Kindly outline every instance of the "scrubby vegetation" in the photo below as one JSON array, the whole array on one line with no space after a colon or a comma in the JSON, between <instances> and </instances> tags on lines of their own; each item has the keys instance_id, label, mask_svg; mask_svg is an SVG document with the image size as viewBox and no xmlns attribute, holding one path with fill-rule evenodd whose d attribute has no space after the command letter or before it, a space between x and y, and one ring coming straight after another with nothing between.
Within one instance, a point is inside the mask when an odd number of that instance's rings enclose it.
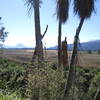
<instances>
[{"instance_id":1,"label":"scrubby vegetation","mask_svg":"<svg viewBox=\"0 0 100 100\"><path fill-rule=\"evenodd\" d=\"M92 54L92 51L90 50L88 50L88 54Z\"/></svg>"},{"instance_id":2,"label":"scrubby vegetation","mask_svg":"<svg viewBox=\"0 0 100 100\"><path fill-rule=\"evenodd\" d=\"M53 68L51 64L46 63L40 64L37 63L33 65L30 64L26 65L17 65L11 62L4 59L0 58L0 100L14 100L15 97L15 100L28 100L28 99L33 100L37 100L39 97L39 100L62 100L64 91L65 85L66 80L65 73L66 72L61 69L59 70ZM100 82L100 68L78 67L76 69L76 74L73 86L69 98L74 98L72 99L75 100L92 100L99 86ZM67 71L66 71L67 74L69 72ZM24 99L25 97L26 99Z\"/></svg>"},{"instance_id":3,"label":"scrubby vegetation","mask_svg":"<svg viewBox=\"0 0 100 100\"><path fill-rule=\"evenodd\" d=\"M98 50L97 53L100 54L100 50Z\"/></svg>"},{"instance_id":4,"label":"scrubby vegetation","mask_svg":"<svg viewBox=\"0 0 100 100\"><path fill-rule=\"evenodd\" d=\"M0 100L29 100L27 99L20 97L20 95L16 95L16 93L11 93L13 94L9 94L3 95L5 94L0 94Z\"/></svg>"},{"instance_id":5,"label":"scrubby vegetation","mask_svg":"<svg viewBox=\"0 0 100 100\"><path fill-rule=\"evenodd\" d=\"M24 74L26 70L26 66L23 66L17 65L4 59L1 59L0 57L0 93L6 94L16 92L16 93L20 93L21 91L22 86L23 88L23 80Z\"/></svg>"}]
</instances>

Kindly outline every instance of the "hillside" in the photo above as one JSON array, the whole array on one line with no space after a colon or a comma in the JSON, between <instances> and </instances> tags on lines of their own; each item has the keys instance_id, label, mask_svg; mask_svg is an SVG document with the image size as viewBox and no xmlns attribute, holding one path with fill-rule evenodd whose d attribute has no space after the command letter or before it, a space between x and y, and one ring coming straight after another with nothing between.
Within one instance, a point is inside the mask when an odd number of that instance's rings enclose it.
<instances>
[{"instance_id":1,"label":"hillside","mask_svg":"<svg viewBox=\"0 0 100 100\"><path fill-rule=\"evenodd\" d=\"M100 39L98 40L91 41L80 43L78 46L80 51L81 50L86 50L84 51L90 50L95 51L96 50L100 50ZM33 47L29 47L25 46L22 44L18 44L15 46L9 46L5 45L4 48L11 49L35 49ZM49 50L57 50L58 47L56 46L47 48ZM72 50L73 44L68 44L68 50Z\"/></svg>"},{"instance_id":2,"label":"hillside","mask_svg":"<svg viewBox=\"0 0 100 100\"><path fill-rule=\"evenodd\" d=\"M95 51L96 50L100 50L100 40L93 40L95 41L84 42L79 44L78 46L79 50L91 50ZM73 44L68 44L68 50L72 50ZM57 50L57 48L59 47L56 46L52 47L48 48L48 49L53 50Z\"/></svg>"}]
</instances>

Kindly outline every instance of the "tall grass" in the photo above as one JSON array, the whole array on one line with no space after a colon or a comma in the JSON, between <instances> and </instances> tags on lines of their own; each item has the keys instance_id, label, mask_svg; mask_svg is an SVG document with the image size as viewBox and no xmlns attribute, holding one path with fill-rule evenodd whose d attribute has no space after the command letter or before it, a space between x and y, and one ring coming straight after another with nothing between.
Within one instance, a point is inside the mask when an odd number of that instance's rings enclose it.
<instances>
[{"instance_id":1,"label":"tall grass","mask_svg":"<svg viewBox=\"0 0 100 100\"><path fill-rule=\"evenodd\" d=\"M30 98L32 99L30 100L35 100L35 99L38 95L39 99L40 100L62 100L63 95L64 91L64 84L66 80L65 78L64 80L64 75L63 71L57 70L53 70L51 65L50 65L46 63L47 64L39 65L39 67L36 63L35 65L31 70L29 73L28 78L28 86L26 90L27 90L26 93L26 95Z\"/></svg>"},{"instance_id":2,"label":"tall grass","mask_svg":"<svg viewBox=\"0 0 100 100\"><path fill-rule=\"evenodd\" d=\"M11 93L13 94L8 95L10 94L4 95L5 94L0 94L0 100L28 100L30 99L25 99L20 96L17 96L16 93Z\"/></svg>"}]
</instances>

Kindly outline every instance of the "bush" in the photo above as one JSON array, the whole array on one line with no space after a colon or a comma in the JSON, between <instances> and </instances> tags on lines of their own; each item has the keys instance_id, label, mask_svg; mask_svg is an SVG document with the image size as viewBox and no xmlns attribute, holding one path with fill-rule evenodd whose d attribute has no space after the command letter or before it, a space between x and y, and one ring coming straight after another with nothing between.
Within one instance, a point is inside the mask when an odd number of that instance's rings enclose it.
<instances>
[{"instance_id":1,"label":"bush","mask_svg":"<svg viewBox=\"0 0 100 100\"><path fill-rule=\"evenodd\" d=\"M98 50L97 53L100 54L100 50Z\"/></svg>"},{"instance_id":2,"label":"bush","mask_svg":"<svg viewBox=\"0 0 100 100\"><path fill-rule=\"evenodd\" d=\"M92 50L88 50L88 54L92 54Z\"/></svg>"},{"instance_id":3,"label":"bush","mask_svg":"<svg viewBox=\"0 0 100 100\"><path fill-rule=\"evenodd\" d=\"M32 69L28 76L28 85L27 89L26 94L31 100L35 99L34 100L38 98L41 100L62 100L63 95L64 91L64 86L65 82L64 75L63 71L55 70L53 70L51 65L44 63L46 64L41 65L38 69L38 64L35 64L35 65Z\"/></svg>"},{"instance_id":4,"label":"bush","mask_svg":"<svg viewBox=\"0 0 100 100\"><path fill-rule=\"evenodd\" d=\"M92 80L92 85L93 83L95 87L99 87L100 83L100 72L98 72Z\"/></svg>"},{"instance_id":5,"label":"bush","mask_svg":"<svg viewBox=\"0 0 100 100\"><path fill-rule=\"evenodd\" d=\"M21 93L21 89L23 85L22 83L24 76L24 75L26 71L26 67L24 66L17 65L4 59L0 58L0 90L4 91L2 92L6 94L6 93L11 92L20 91Z\"/></svg>"},{"instance_id":6,"label":"bush","mask_svg":"<svg viewBox=\"0 0 100 100\"><path fill-rule=\"evenodd\" d=\"M83 100L92 100L97 90L97 88L93 87L92 88L91 87L85 96Z\"/></svg>"}]
</instances>

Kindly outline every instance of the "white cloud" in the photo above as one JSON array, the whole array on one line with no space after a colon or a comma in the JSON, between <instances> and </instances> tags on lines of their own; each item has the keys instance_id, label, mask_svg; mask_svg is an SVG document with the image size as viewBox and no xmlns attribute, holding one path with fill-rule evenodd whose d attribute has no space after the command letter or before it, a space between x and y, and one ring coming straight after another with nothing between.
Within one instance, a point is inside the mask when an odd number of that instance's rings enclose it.
<instances>
[{"instance_id":1,"label":"white cloud","mask_svg":"<svg viewBox=\"0 0 100 100\"><path fill-rule=\"evenodd\" d=\"M20 43L26 46L30 46L29 47L31 46L34 47L35 45L35 36L34 38L31 34L30 36L26 35L22 36L24 35L18 35L12 36L13 35L9 36L6 40L4 44L6 45L15 46L15 45ZM44 47L46 42L46 47L51 47L57 45L57 37L55 36L47 36L43 39L43 43Z\"/></svg>"},{"instance_id":2,"label":"white cloud","mask_svg":"<svg viewBox=\"0 0 100 100\"><path fill-rule=\"evenodd\" d=\"M26 46L31 47L29 46L34 47L35 47L35 38L34 34L32 35L25 35L27 34L23 35L24 34L20 35L12 35L14 34L10 35L10 33L4 44L6 45L15 46L15 45L20 43ZM52 47L57 45L58 43L58 39L57 41L58 37L59 36L55 35L50 36L52 35L46 35L43 40L43 45L45 46L46 43L46 47ZM67 38L68 43L73 43L73 39L74 38L71 37ZM62 42L63 41L65 37L63 34L62 38Z\"/></svg>"},{"instance_id":3,"label":"white cloud","mask_svg":"<svg viewBox=\"0 0 100 100\"><path fill-rule=\"evenodd\" d=\"M31 36L26 35L24 36L20 35L18 36L17 34L16 36L12 36L8 37L6 41L5 40L5 45L8 45L13 46L19 43L21 43L27 46L35 46L35 41L33 37Z\"/></svg>"}]
</instances>

